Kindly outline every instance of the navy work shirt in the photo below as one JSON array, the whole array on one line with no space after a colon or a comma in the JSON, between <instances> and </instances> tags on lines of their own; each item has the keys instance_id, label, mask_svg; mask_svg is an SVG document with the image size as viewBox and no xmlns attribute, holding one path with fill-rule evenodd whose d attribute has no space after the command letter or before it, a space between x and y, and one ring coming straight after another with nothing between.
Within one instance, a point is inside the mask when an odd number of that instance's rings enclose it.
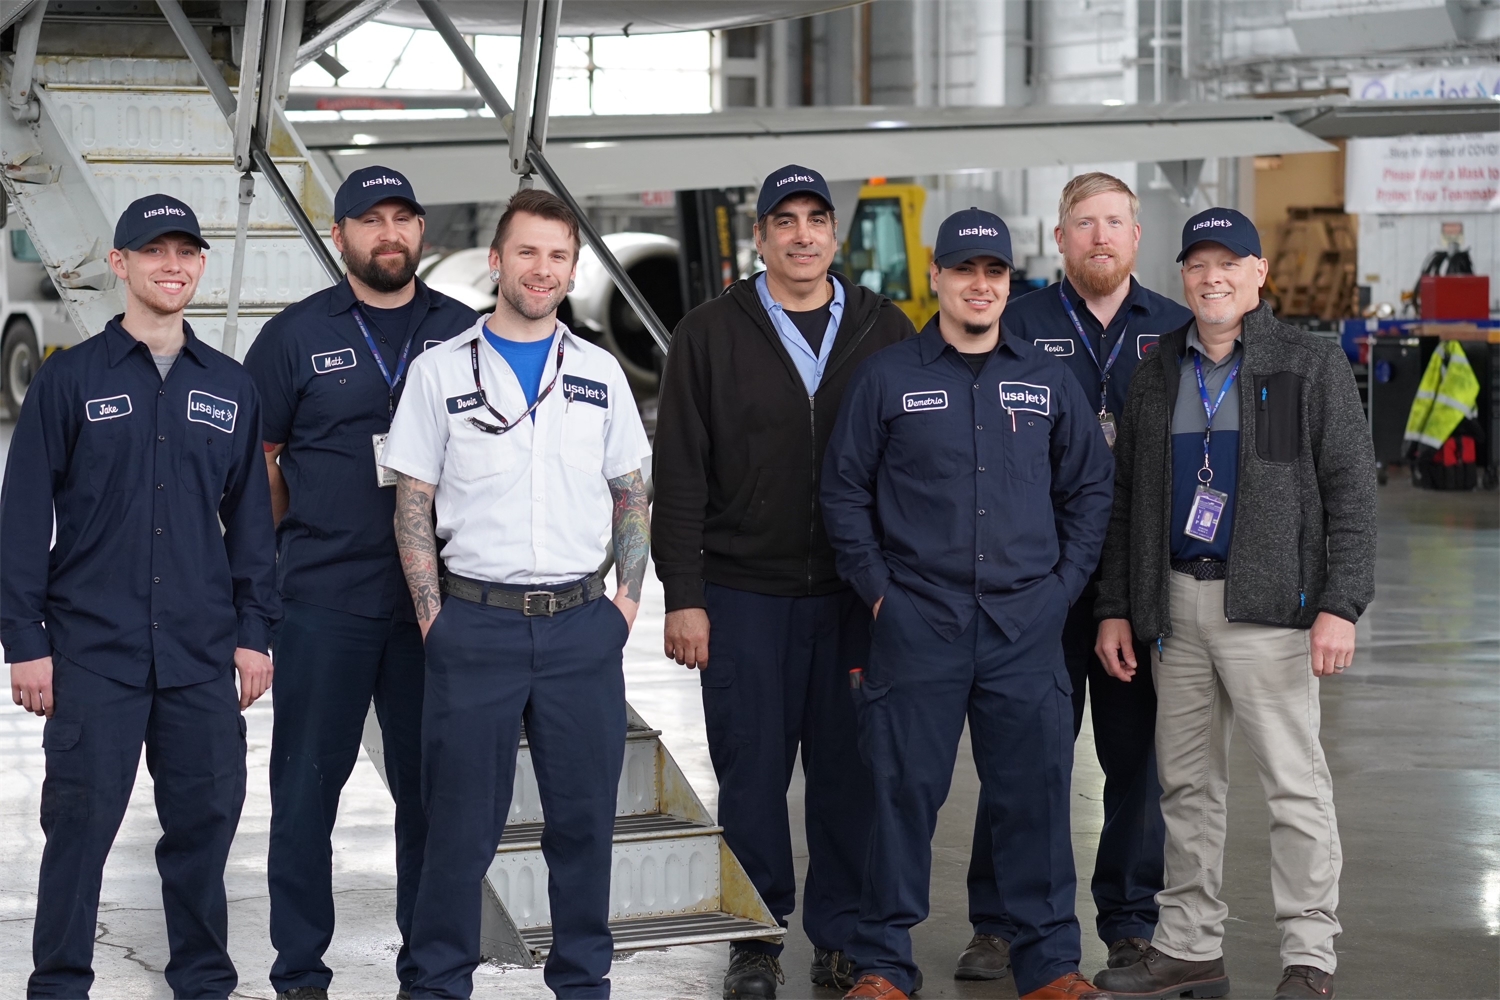
<instances>
[{"instance_id":1,"label":"navy work shirt","mask_svg":"<svg viewBox=\"0 0 1500 1000\"><path fill-rule=\"evenodd\" d=\"M373 436L390 430L390 390L351 311L357 300L347 278L284 309L264 326L244 360L264 400L264 441L285 446L279 464L289 490L289 507L277 530L277 581L283 598L366 617L416 621L394 538L395 488L378 486ZM393 377L405 337L412 337L406 369L421 352L471 328L478 317L473 310L418 281L407 327L395 339L376 322L370 326ZM398 401L405 377L395 386Z\"/></svg>"},{"instance_id":2,"label":"navy work shirt","mask_svg":"<svg viewBox=\"0 0 1500 1000\"><path fill-rule=\"evenodd\" d=\"M1122 413L1135 368L1162 335L1181 328L1193 318L1189 309L1141 285L1132 275L1128 294L1106 328L1092 313L1082 297L1067 279L1024 295L1008 304L1001 320L1006 333L1033 343L1065 363L1077 378L1093 411L1097 414L1100 402L1102 368L1122 334L1127 336L1111 369L1105 408L1118 418ZM1069 300L1089 341L1087 346L1080 342L1077 331L1062 304L1059 289Z\"/></svg>"},{"instance_id":3,"label":"navy work shirt","mask_svg":"<svg viewBox=\"0 0 1500 1000\"><path fill-rule=\"evenodd\" d=\"M979 606L1014 640L1048 601L1076 601L1098 561L1111 508L1113 460L1092 408L1067 368L1026 342L1007 336L977 375L940 334L935 316L917 337L880 350L858 369L847 393L825 457L821 500L840 575L872 606L893 581L904 588L933 629L950 641L964 630Z\"/></svg>"},{"instance_id":4,"label":"navy work shirt","mask_svg":"<svg viewBox=\"0 0 1500 1000\"><path fill-rule=\"evenodd\" d=\"M36 372L15 427L0 500L0 541L5 559L0 581L0 634L9 663L55 655L122 683L144 687L154 666L156 685L170 688L214 680L231 667L236 646L264 652L280 609L274 586L274 544L269 492L261 449L260 406L254 384L239 364L197 340L189 327L181 355L163 381L146 345L132 338L117 315L100 334L52 357Z\"/></svg>"}]
</instances>

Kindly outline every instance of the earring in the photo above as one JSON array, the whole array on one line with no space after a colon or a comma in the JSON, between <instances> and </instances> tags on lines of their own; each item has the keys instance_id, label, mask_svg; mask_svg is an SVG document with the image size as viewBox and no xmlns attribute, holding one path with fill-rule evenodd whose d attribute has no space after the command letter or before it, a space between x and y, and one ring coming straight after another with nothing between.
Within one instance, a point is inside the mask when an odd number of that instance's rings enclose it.
<instances>
[{"instance_id":1,"label":"earring","mask_svg":"<svg viewBox=\"0 0 1500 1000\"><path fill-rule=\"evenodd\" d=\"M500 277L500 273L498 269L492 269L490 272L490 280L498 283Z\"/></svg>"},{"instance_id":2,"label":"earring","mask_svg":"<svg viewBox=\"0 0 1500 1000\"><path fill-rule=\"evenodd\" d=\"M576 285L576 279L570 279L567 291L571 294L574 290Z\"/></svg>"}]
</instances>

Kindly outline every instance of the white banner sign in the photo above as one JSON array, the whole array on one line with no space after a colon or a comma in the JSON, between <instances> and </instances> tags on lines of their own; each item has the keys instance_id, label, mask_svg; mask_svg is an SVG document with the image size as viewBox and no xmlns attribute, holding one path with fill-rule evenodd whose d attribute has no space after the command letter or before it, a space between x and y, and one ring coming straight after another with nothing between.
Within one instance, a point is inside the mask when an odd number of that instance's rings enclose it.
<instances>
[{"instance_id":1,"label":"white banner sign","mask_svg":"<svg viewBox=\"0 0 1500 1000\"><path fill-rule=\"evenodd\" d=\"M1350 139L1346 150L1345 207L1349 213L1364 214L1471 213L1500 211L1500 132L1453 135Z\"/></svg>"},{"instance_id":2,"label":"white banner sign","mask_svg":"<svg viewBox=\"0 0 1500 1000\"><path fill-rule=\"evenodd\" d=\"M1493 98L1500 92L1500 65L1480 65L1407 70L1375 74L1350 73L1350 98L1361 100Z\"/></svg>"}]
</instances>

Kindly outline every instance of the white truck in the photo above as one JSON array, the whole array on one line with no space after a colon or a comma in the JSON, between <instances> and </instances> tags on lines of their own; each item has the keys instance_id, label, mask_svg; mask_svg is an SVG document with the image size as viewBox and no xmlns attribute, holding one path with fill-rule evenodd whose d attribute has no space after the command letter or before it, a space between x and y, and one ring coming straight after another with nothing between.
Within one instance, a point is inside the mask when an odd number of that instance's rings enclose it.
<instances>
[{"instance_id":1,"label":"white truck","mask_svg":"<svg viewBox=\"0 0 1500 1000\"><path fill-rule=\"evenodd\" d=\"M42 361L52 352L79 342L80 338L26 230L18 218L11 217L0 223L0 322L0 401L11 420L16 418L28 387Z\"/></svg>"}]
</instances>

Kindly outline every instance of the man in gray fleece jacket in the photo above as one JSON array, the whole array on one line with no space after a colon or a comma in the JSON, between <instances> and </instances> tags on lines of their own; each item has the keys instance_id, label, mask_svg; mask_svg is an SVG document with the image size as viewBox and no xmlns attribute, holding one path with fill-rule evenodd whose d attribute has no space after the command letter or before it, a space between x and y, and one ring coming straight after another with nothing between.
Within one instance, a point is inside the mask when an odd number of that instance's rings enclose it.
<instances>
[{"instance_id":1,"label":"man in gray fleece jacket","mask_svg":"<svg viewBox=\"0 0 1500 1000\"><path fill-rule=\"evenodd\" d=\"M1095 611L1100 623L1096 650L1110 675L1129 682L1137 670L1131 634L1154 644L1152 666L1158 699L1156 746L1166 829L1165 882L1152 946L1135 965L1098 973L1096 987L1113 997L1223 996L1230 988L1221 948L1227 908L1220 898L1226 819L1228 745L1237 719L1255 757L1271 810L1272 885L1284 972L1275 997L1333 997L1341 852L1327 764L1319 742L1319 678L1343 672L1353 660L1356 622L1373 595L1376 522L1375 460L1351 369L1338 347L1278 322L1258 297L1268 269L1254 225L1237 211L1214 207L1187 221L1180 260L1192 323L1166 337L1135 373L1116 447L1115 495Z\"/></svg>"}]
</instances>

